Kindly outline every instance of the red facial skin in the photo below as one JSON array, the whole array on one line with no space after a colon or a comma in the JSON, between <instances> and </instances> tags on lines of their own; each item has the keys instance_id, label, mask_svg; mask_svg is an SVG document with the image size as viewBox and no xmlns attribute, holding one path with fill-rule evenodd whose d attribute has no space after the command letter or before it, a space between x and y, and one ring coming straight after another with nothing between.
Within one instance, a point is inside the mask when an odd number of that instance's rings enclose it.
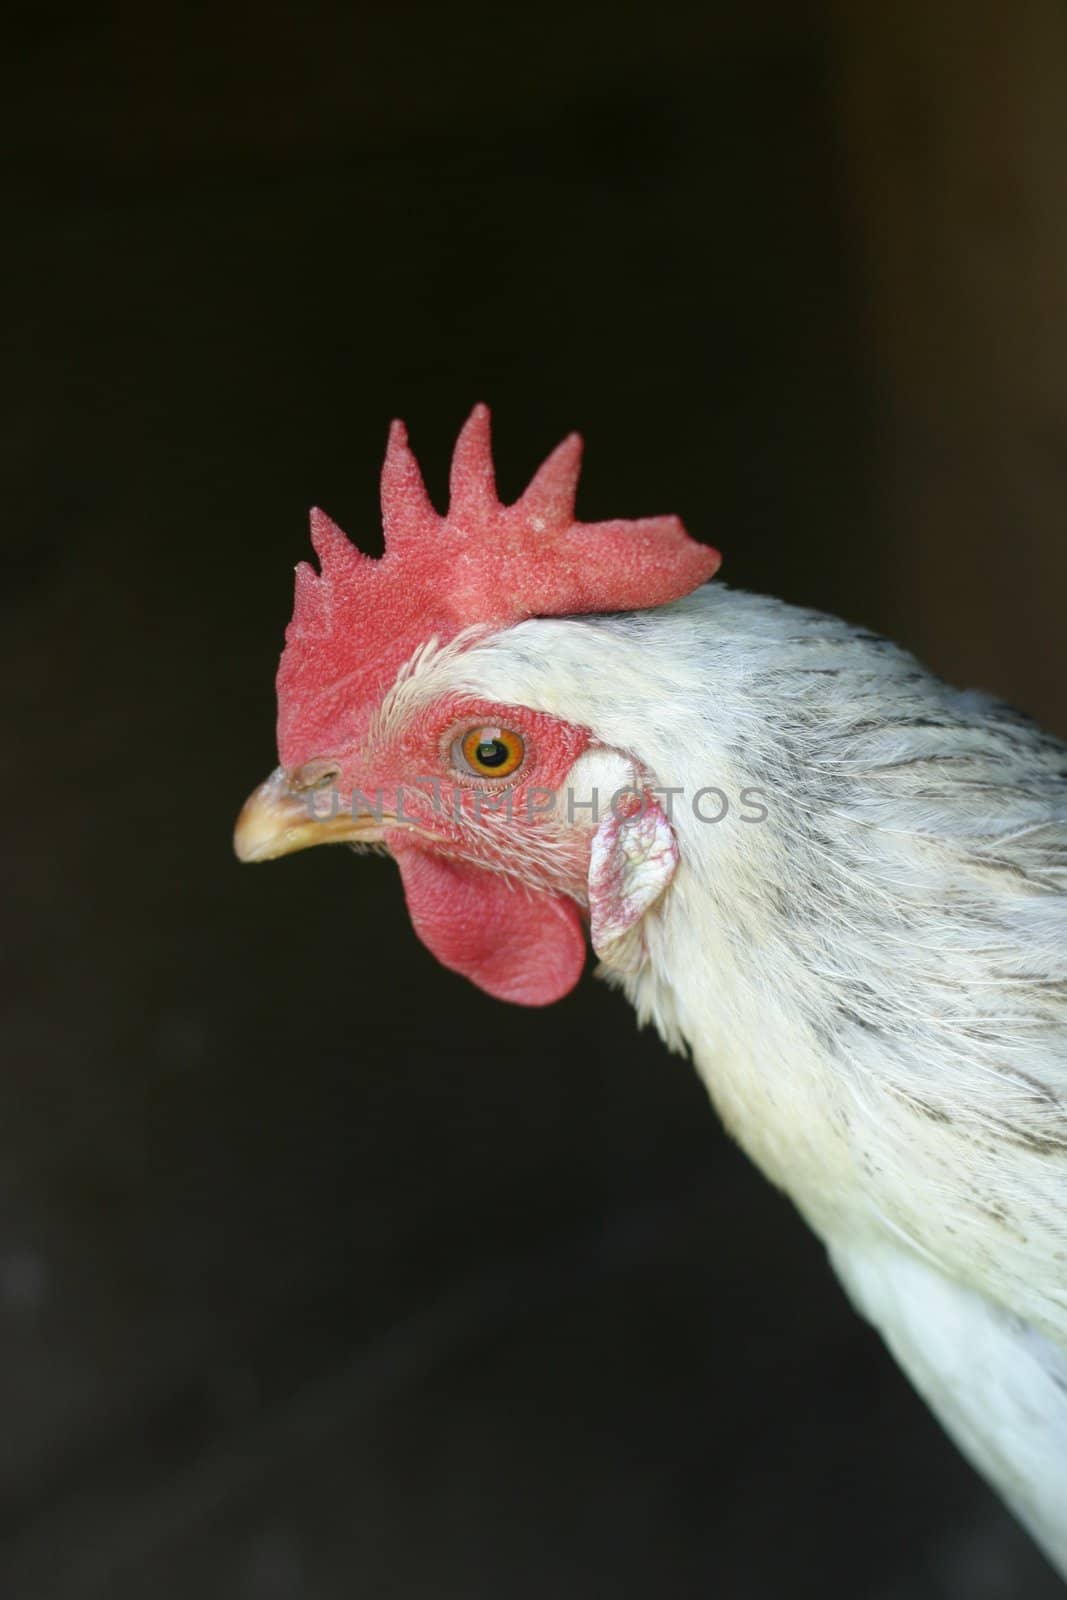
<instances>
[{"instance_id":1,"label":"red facial skin","mask_svg":"<svg viewBox=\"0 0 1067 1600\"><path fill-rule=\"evenodd\" d=\"M367 804L382 811L382 837L397 861L415 931L442 964L461 973L498 998L526 1005L546 1005L568 993L581 976L587 950L580 908L584 903L589 851L584 813L568 818L566 797L557 793L590 739L585 731L541 713L454 697L433 703L390 738L372 738L369 748L327 755L340 772L335 785L339 807ZM503 727L521 735L525 746L522 765L508 777L494 779L456 769L452 747L470 728Z\"/></svg>"}]
</instances>

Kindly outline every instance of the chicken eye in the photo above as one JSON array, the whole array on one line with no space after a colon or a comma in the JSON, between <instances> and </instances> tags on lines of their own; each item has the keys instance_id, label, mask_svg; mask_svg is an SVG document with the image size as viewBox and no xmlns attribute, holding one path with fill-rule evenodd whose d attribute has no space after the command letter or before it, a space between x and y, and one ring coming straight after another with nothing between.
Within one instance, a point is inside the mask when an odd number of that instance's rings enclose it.
<instances>
[{"instance_id":1,"label":"chicken eye","mask_svg":"<svg viewBox=\"0 0 1067 1600\"><path fill-rule=\"evenodd\" d=\"M522 764L525 753L524 741L520 735L509 729L482 726L473 728L455 740L452 747L452 763L460 770L479 776L500 778L512 775Z\"/></svg>"}]
</instances>

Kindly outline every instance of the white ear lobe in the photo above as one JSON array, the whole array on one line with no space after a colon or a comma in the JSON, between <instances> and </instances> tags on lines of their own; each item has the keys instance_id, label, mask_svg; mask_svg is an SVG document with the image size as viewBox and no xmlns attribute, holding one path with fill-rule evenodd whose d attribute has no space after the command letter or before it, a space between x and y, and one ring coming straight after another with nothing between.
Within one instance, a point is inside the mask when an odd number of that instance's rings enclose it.
<instances>
[{"instance_id":1,"label":"white ear lobe","mask_svg":"<svg viewBox=\"0 0 1067 1600\"><path fill-rule=\"evenodd\" d=\"M674 831L659 805L646 794L638 811L635 795L633 815L616 816L613 812L600 823L592 839L588 880L592 948L605 964L620 972L636 972L644 961L645 947L640 924L645 914L672 881L679 859Z\"/></svg>"}]
</instances>

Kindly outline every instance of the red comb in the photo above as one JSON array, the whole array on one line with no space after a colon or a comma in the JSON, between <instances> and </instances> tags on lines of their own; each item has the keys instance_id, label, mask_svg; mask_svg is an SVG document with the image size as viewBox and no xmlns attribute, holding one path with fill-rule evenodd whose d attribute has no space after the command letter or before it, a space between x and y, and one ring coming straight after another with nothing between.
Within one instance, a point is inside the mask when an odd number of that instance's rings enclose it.
<instances>
[{"instance_id":1,"label":"red comb","mask_svg":"<svg viewBox=\"0 0 1067 1600\"><path fill-rule=\"evenodd\" d=\"M507 625L529 617L647 609L684 596L711 577L721 563L719 553L690 539L675 516L583 524L573 516L581 453L580 436L571 433L546 459L517 503L503 507L496 496L488 407L477 405L459 435L452 459L448 513L442 518L431 504L402 422L393 422L380 482L386 552L379 561L361 554L323 511L311 511L311 535L322 573L303 562L297 567L295 605L278 674L279 748L283 764L291 766L329 749L345 706L354 732L404 662L432 634L443 642L471 624Z\"/></svg>"}]
</instances>

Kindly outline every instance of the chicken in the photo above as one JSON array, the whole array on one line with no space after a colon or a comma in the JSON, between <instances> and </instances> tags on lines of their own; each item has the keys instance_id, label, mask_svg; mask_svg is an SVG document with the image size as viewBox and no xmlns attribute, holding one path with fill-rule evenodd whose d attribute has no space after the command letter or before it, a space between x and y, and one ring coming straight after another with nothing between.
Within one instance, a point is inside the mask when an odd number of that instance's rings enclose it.
<instances>
[{"instance_id":1,"label":"chicken","mask_svg":"<svg viewBox=\"0 0 1067 1600\"><path fill-rule=\"evenodd\" d=\"M393 424L381 482L387 552L377 562L359 553L323 512L311 513L321 573L302 563L277 683L279 767L241 811L234 842L240 859L254 862L330 840L386 849L397 861L415 931L438 959L502 1000L541 1006L567 994L584 969L587 927L601 969L675 1050L689 1051L728 1130L821 1236L840 1279L958 1444L1067 1575L1067 749L1004 705L949 687L887 641L830 617L708 583L720 561L670 517L586 524L573 520L581 441L565 439L512 507L497 502L486 408L476 407L455 445L448 514L432 507L401 423Z\"/></svg>"}]
</instances>

